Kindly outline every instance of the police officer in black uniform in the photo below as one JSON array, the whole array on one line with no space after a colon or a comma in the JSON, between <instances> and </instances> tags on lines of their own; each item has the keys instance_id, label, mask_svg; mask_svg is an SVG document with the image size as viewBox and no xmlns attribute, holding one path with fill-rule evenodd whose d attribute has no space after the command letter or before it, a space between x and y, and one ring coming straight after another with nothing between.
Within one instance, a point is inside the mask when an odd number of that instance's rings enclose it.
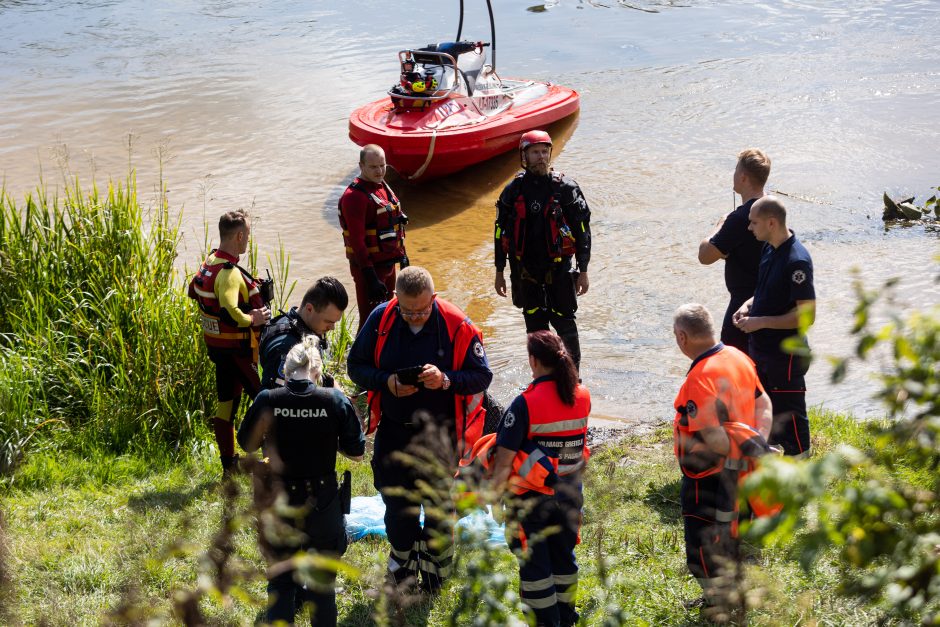
<instances>
[{"instance_id":1,"label":"police officer in black uniform","mask_svg":"<svg viewBox=\"0 0 940 627\"><path fill-rule=\"evenodd\" d=\"M501 296L506 297L505 265L508 256L513 304L523 310L527 333L549 329L550 322L562 339L576 366L580 364L581 352L575 316L578 296L587 292L589 285L587 272L591 251L590 210L578 185L572 180L550 169L552 139L545 131L529 131L520 140L520 155L525 172L518 175L502 192L497 202L497 216L495 234L495 290ZM571 260L573 256L577 264L576 272Z\"/></svg>"},{"instance_id":2,"label":"police officer in black uniform","mask_svg":"<svg viewBox=\"0 0 940 627\"><path fill-rule=\"evenodd\" d=\"M337 558L345 552L347 541L343 514L349 511L349 493L348 474L341 487L337 482L335 468L337 450L355 461L361 460L365 450L365 437L352 406L340 389L319 387L314 382L320 378L321 366L316 337L311 335L290 350L285 361L286 386L262 391L256 398L238 432L238 442L245 451L252 452L261 447L269 462L270 483L275 498L255 497L261 501L273 501L274 518L261 514L261 521L275 520L273 525L261 525L261 546L270 564L268 589L269 597L268 622L283 621L292 624L300 600L312 602L312 625L327 626L336 625L335 571L314 569L314 578L304 588L297 580L289 559L299 551L315 551ZM256 480L256 488L264 483Z\"/></svg>"},{"instance_id":3,"label":"police officer in black uniform","mask_svg":"<svg viewBox=\"0 0 940 627\"><path fill-rule=\"evenodd\" d=\"M321 361L328 349L326 334L341 320L348 303L348 295L344 286L336 277L326 276L319 279L305 294L299 307L294 307L271 320L262 330L259 348L259 355L262 372L261 389L270 389L284 385L284 361L289 351L308 334L315 334L319 341ZM331 375L323 372L321 384L325 387L334 387L334 380Z\"/></svg>"}]
</instances>

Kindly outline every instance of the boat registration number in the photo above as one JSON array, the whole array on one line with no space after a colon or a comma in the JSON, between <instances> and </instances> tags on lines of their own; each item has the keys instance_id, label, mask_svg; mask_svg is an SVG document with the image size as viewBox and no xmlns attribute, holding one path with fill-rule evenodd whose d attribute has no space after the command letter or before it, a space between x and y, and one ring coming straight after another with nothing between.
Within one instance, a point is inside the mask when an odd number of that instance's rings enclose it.
<instances>
[{"instance_id":1,"label":"boat registration number","mask_svg":"<svg viewBox=\"0 0 940 627\"><path fill-rule=\"evenodd\" d=\"M444 103L436 110L435 115L439 120L443 120L456 113L460 110L460 105L452 100Z\"/></svg>"},{"instance_id":2,"label":"boat registration number","mask_svg":"<svg viewBox=\"0 0 940 627\"><path fill-rule=\"evenodd\" d=\"M499 96L494 95L492 96L484 96L479 99L481 109L489 110L498 108L500 104L500 100Z\"/></svg>"}]
</instances>

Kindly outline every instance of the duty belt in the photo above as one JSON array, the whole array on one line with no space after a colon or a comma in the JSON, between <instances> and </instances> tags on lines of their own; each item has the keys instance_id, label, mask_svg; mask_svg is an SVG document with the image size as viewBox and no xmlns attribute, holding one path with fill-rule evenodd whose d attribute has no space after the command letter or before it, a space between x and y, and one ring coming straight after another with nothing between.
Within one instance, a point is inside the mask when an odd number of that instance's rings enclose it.
<instances>
[{"instance_id":1,"label":"duty belt","mask_svg":"<svg viewBox=\"0 0 940 627\"><path fill-rule=\"evenodd\" d=\"M282 478L281 482L288 497L290 502L304 501L315 497L320 489L331 486L337 486L337 480L335 474L328 474L320 477L308 478Z\"/></svg>"}]
</instances>

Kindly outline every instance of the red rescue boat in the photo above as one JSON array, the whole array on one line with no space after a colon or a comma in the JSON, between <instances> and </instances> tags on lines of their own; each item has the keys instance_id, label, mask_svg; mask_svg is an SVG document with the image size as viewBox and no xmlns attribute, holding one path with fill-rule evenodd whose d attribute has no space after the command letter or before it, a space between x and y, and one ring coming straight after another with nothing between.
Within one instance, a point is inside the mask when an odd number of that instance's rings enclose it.
<instances>
[{"instance_id":1,"label":"red rescue boat","mask_svg":"<svg viewBox=\"0 0 940 627\"><path fill-rule=\"evenodd\" d=\"M388 97L360 107L350 115L348 136L358 145L377 144L385 150L387 162L404 178L413 181L423 181L447 175L516 148L521 135L528 130L542 128L578 111L580 97L573 89L545 82L500 78L495 69L495 46L492 63L487 63L485 50L491 43L460 41L463 18L463 4L461 0L461 23L456 41L434 44L418 49L399 51L401 74L399 82L388 91ZM495 36L492 8L487 0L493 41Z\"/></svg>"}]
</instances>

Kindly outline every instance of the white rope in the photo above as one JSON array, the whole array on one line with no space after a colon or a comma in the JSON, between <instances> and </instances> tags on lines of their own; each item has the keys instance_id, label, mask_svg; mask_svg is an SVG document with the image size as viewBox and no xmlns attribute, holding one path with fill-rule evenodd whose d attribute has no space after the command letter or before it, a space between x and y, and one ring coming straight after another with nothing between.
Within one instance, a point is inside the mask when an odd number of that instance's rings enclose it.
<instances>
[{"instance_id":1,"label":"white rope","mask_svg":"<svg viewBox=\"0 0 940 627\"><path fill-rule=\"evenodd\" d=\"M433 157L436 140L437 128L433 129L428 152L426 159L422 166L412 175L408 177L408 180L414 180L422 176L429 165Z\"/></svg>"}]
</instances>

